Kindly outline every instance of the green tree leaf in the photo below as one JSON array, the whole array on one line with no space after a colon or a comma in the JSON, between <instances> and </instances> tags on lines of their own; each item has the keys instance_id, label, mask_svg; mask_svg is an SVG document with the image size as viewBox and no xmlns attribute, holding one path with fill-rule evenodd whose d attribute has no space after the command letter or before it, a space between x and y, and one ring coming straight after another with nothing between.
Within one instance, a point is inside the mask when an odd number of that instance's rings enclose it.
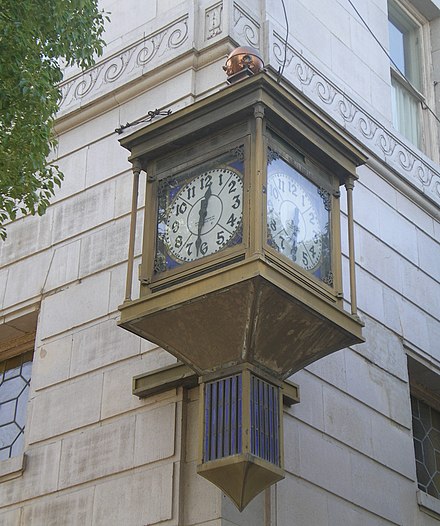
<instances>
[{"instance_id":1,"label":"green tree leaf","mask_svg":"<svg viewBox=\"0 0 440 526\"><path fill-rule=\"evenodd\" d=\"M104 22L109 19L106 14L98 9L98 0L28 0L22 3L15 0L1 0L0 19L0 238L6 239L5 223L16 218L17 213L44 214L57 186L60 186L63 176L58 167L47 162L50 153L56 146L56 139L53 132L54 119L59 108L60 92L58 85L62 78L61 60L68 66L75 65L85 69L92 66L104 48Z\"/></svg>"}]
</instances>

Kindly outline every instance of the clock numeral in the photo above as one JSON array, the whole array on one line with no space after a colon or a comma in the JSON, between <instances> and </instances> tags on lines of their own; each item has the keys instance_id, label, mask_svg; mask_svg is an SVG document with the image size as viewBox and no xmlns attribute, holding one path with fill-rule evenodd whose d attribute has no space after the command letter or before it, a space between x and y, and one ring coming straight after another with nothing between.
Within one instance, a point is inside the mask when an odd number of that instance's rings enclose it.
<instances>
[{"instance_id":1,"label":"clock numeral","mask_svg":"<svg viewBox=\"0 0 440 526\"><path fill-rule=\"evenodd\" d=\"M277 227L277 223L275 219L272 219L270 222L270 227L272 231L276 231Z\"/></svg>"},{"instance_id":2,"label":"clock numeral","mask_svg":"<svg viewBox=\"0 0 440 526\"><path fill-rule=\"evenodd\" d=\"M313 233L313 242L314 244L318 244L319 242L319 235L316 231L314 232Z\"/></svg>"},{"instance_id":3,"label":"clock numeral","mask_svg":"<svg viewBox=\"0 0 440 526\"><path fill-rule=\"evenodd\" d=\"M176 206L176 216L182 215L186 212L187 208L187 204L184 202L180 203L181 204L177 203Z\"/></svg>"},{"instance_id":4,"label":"clock numeral","mask_svg":"<svg viewBox=\"0 0 440 526\"><path fill-rule=\"evenodd\" d=\"M219 175L219 185L222 186L223 184L223 172L220 172Z\"/></svg>"},{"instance_id":5,"label":"clock numeral","mask_svg":"<svg viewBox=\"0 0 440 526\"><path fill-rule=\"evenodd\" d=\"M227 221L227 225L228 224L232 227L234 227L235 223L236 223L237 219L234 214L233 212Z\"/></svg>"},{"instance_id":6,"label":"clock numeral","mask_svg":"<svg viewBox=\"0 0 440 526\"><path fill-rule=\"evenodd\" d=\"M297 197L297 186L294 182L290 181L289 182L289 192L296 197ZM304 194L303 196L303 201L304 199ZM304 204L303 202L303 206L305 206Z\"/></svg>"},{"instance_id":7,"label":"clock numeral","mask_svg":"<svg viewBox=\"0 0 440 526\"><path fill-rule=\"evenodd\" d=\"M316 259L316 254L315 247L312 245L309 249L309 251L314 259L315 257Z\"/></svg>"},{"instance_id":8,"label":"clock numeral","mask_svg":"<svg viewBox=\"0 0 440 526\"><path fill-rule=\"evenodd\" d=\"M302 261L303 265L307 268L308 267L310 263L309 264L309 259L306 252L303 252L302 255Z\"/></svg>"},{"instance_id":9,"label":"clock numeral","mask_svg":"<svg viewBox=\"0 0 440 526\"><path fill-rule=\"evenodd\" d=\"M309 212L309 220L310 224L314 225L316 224L315 221L316 220L315 216L313 212Z\"/></svg>"},{"instance_id":10,"label":"clock numeral","mask_svg":"<svg viewBox=\"0 0 440 526\"><path fill-rule=\"evenodd\" d=\"M235 195L233 198L234 204L233 202L232 207L233 209L237 209L239 208L241 204L240 197L239 195Z\"/></svg>"},{"instance_id":11,"label":"clock numeral","mask_svg":"<svg viewBox=\"0 0 440 526\"><path fill-rule=\"evenodd\" d=\"M200 182L200 186L201 190L207 188L212 185L212 176L209 174L208 174L203 177L201 177Z\"/></svg>"},{"instance_id":12,"label":"clock numeral","mask_svg":"<svg viewBox=\"0 0 440 526\"><path fill-rule=\"evenodd\" d=\"M274 186L271 186L271 190L270 194L275 200L279 200L280 196L279 190Z\"/></svg>"},{"instance_id":13,"label":"clock numeral","mask_svg":"<svg viewBox=\"0 0 440 526\"><path fill-rule=\"evenodd\" d=\"M187 190L187 199L190 200L190 199L195 197L195 188L194 186L192 187L188 187Z\"/></svg>"},{"instance_id":14,"label":"clock numeral","mask_svg":"<svg viewBox=\"0 0 440 526\"><path fill-rule=\"evenodd\" d=\"M172 225L172 229L173 233L177 233L179 229L180 224L179 223L178 221L174 221Z\"/></svg>"},{"instance_id":15,"label":"clock numeral","mask_svg":"<svg viewBox=\"0 0 440 526\"><path fill-rule=\"evenodd\" d=\"M217 245L222 246L225 242L224 231L222 230L217 233L217 237L216 241Z\"/></svg>"},{"instance_id":16,"label":"clock numeral","mask_svg":"<svg viewBox=\"0 0 440 526\"><path fill-rule=\"evenodd\" d=\"M284 193L285 189L285 181L281 179L278 179L278 187L280 191Z\"/></svg>"},{"instance_id":17,"label":"clock numeral","mask_svg":"<svg viewBox=\"0 0 440 526\"><path fill-rule=\"evenodd\" d=\"M187 252L188 256L191 256L192 255L192 251L191 248L193 244L193 242L189 242L191 243L187 243L185 247Z\"/></svg>"},{"instance_id":18,"label":"clock numeral","mask_svg":"<svg viewBox=\"0 0 440 526\"><path fill-rule=\"evenodd\" d=\"M200 247L200 252L203 256L204 255L208 252L208 243L203 241Z\"/></svg>"},{"instance_id":19,"label":"clock numeral","mask_svg":"<svg viewBox=\"0 0 440 526\"><path fill-rule=\"evenodd\" d=\"M282 236L280 236L280 246L281 250L285 250L285 238Z\"/></svg>"},{"instance_id":20,"label":"clock numeral","mask_svg":"<svg viewBox=\"0 0 440 526\"><path fill-rule=\"evenodd\" d=\"M234 193L236 190L237 184L235 180L232 180L228 183L229 193Z\"/></svg>"},{"instance_id":21,"label":"clock numeral","mask_svg":"<svg viewBox=\"0 0 440 526\"><path fill-rule=\"evenodd\" d=\"M180 235L176 237L175 244L175 248L180 248L182 246L183 240L182 235L181 237Z\"/></svg>"}]
</instances>

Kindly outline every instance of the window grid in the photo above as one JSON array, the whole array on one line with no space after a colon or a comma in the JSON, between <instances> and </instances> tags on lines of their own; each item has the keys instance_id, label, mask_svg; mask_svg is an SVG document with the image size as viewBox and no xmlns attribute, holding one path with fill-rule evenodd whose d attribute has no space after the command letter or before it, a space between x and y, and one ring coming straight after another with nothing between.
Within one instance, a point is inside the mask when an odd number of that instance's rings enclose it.
<instances>
[{"instance_id":1,"label":"window grid","mask_svg":"<svg viewBox=\"0 0 440 526\"><path fill-rule=\"evenodd\" d=\"M32 351L22 355L12 358L0 363L0 460L4 460L18 455L23 451L24 433L28 395L31 375L32 361Z\"/></svg>"},{"instance_id":2,"label":"window grid","mask_svg":"<svg viewBox=\"0 0 440 526\"><path fill-rule=\"evenodd\" d=\"M411 396L411 400L413 420L413 433L416 463L418 486L421 490L440 500L440 412L436 410L418 398Z\"/></svg>"}]
</instances>

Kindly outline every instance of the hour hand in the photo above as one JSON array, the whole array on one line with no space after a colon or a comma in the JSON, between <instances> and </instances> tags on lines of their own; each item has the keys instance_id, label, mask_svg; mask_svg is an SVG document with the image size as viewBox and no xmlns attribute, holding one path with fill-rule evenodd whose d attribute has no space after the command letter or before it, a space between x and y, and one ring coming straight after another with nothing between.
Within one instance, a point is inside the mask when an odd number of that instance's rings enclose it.
<instances>
[{"instance_id":1,"label":"hour hand","mask_svg":"<svg viewBox=\"0 0 440 526\"><path fill-rule=\"evenodd\" d=\"M199 255L199 251L202 243L201 238L201 232L204 225L207 214L208 202L211 195L211 184L206 191L204 196L201 201L199 212L198 233L197 238L195 243L197 256Z\"/></svg>"}]
</instances>

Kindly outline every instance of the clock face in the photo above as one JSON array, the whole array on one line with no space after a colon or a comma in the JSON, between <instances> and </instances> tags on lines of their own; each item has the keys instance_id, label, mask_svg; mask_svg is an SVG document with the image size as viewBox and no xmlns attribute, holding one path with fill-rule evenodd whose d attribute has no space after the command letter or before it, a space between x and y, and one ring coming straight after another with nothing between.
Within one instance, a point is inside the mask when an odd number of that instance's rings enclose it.
<instances>
[{"instance_id":1,"label":"clock face","mask_svg":"<svg viewBox=\"0 0 440 526\"><path fill-rule=\"evenodd\" d=\"M320 190L309 180L282 159L278 159L268 167L267 201L267 222L268 244L285 257L299 266L325 281L329 280L330 264L330 240L329 225L330 221L329 202L329 196L326 203L322 193L329 194Z\"/></svg>"},{"instance_id":2,"label":"clock face","mask_svg":"<svg viewBox=\"0 0 440 526\"><path fill-rule=\"evenodd\" d=\"M197 260L219 251L240 241L243 209L243 182L241 173L232 166L224 166L205 170L188 177L183 177L177 184L169 186L167 202L163 212L162 224L158 226L158 235L162 229L161 239L164 247L166 268L173 268L180 264Z\"/></svg>"}]
</instances>

